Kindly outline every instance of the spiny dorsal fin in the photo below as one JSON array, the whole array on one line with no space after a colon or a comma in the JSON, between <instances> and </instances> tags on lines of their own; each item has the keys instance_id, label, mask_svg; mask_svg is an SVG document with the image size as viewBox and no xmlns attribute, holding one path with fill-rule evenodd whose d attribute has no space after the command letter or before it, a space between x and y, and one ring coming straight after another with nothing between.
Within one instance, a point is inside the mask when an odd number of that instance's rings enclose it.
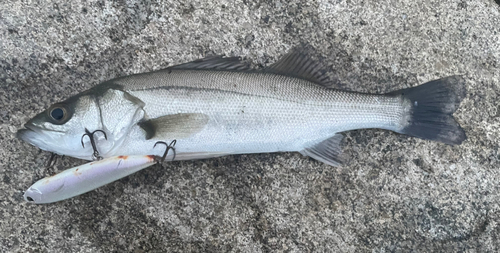
<instances>
[{"instance_id":1,"label":"spiny dorsal fin","mask_svg":"<svg viewBox=\"0 0 500 253\"><path fill-rule=\"evenodd\" d=\"M324 163L334 166L338 166L342 164L342 160L340 157L341 152L341 148L340 144L343 138L342 134L335 134L334 136L319 143L313 146L300 151L301 154L308 156Z\"/></svg>"},{"instance_id":2,"label":"spiny dorsal fin","mask_svg":"<svg viewBox=\"0 0 500 253\"><path fill-rule=\"evenodd\" d=\"M225 58L222 56L212 56L200 59L190 62L170 67L167 69L195 69L225 70L241 71L250 70L250 67L248 63L242 61L240 57L229 57Z\"/></svg>"},{"instance_id":3,"label":"spiny dorsal fin","mask_svg":"<svg viewBox=\"0 0 500 253\"><path fill-rule=\"evenodd\" d=\"M313 50L305 48L295 48L278 61L265 69L268 72L272 72L277 74L288 75L303 79L328 87L332 87L332 82L326 74L327 72L324 67L322 63L318 60L314 60L310 57L313 55Z\"/></svg>"}]
</instances>

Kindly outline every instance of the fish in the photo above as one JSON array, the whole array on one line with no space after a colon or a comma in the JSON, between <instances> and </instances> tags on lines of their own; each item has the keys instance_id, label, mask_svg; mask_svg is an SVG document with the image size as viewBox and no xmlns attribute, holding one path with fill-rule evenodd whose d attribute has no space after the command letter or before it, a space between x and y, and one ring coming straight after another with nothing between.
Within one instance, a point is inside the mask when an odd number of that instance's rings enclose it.
<instances>
[{"instance_id":1,"label":"fish","mask_svg":"<svg viewBox=\"0 0 500 253\"><path fill-rule=\"evenodd\" d=\"M57 202L80 195L117 180L143 169L151 166L159 161L159 157L148 155L143 156L121 156L111 157L101 160L92 162L65 170L52 176L41 179L36 182L26 190L23 196L26 201L37 204L43 204Z\"/></svg>"},{"instance_id":2,"label":"fish","mask_svg":"<svg viewBox=\"0 0 500 253\"><path fill-rule=\"evenodd\" d=\"M412 87L381 94L360 93L338 89L338 85L329 78L328 71L319 60L314 60L314 53L299 48L292 50L272 65L261 69L255 69L239 57L209 57L151 72L119 77L102 83L51 106L31 119L17 133L17 137L41 149L62 155L88 160L95 159L90 139L85 133L100 131L94 135L96 148L100 156L104 158L122 155L162 155L164 150L153 145L159 141L176 141L175 160L203 159L236 154L287 152L297 152L333 166L340 166L344 160L341 154L343 136L342 132L358 129L376 128L456 146L466 139L466 133L452 116L466 95L465 80L459 75L445 77ZM174 153L170 153L166 159L174 159Z\"/></svg>"}]
</instances>

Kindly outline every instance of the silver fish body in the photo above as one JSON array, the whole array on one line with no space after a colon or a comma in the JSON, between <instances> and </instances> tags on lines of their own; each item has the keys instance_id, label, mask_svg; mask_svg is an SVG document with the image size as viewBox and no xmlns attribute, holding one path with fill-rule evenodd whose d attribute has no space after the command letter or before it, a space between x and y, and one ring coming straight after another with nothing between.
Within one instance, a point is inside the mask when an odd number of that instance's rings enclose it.
<instances>
[{"instance_id":1,"label":"silver fish body","mask_svg":"<svg viewBox=\"0 0 500 253\"><path fill-rule=\"evenodd\" d=\"M177 153L190 152L198 153L209 152L220 152L228 154L291 151L299 151L343 131L364 128L383 128L393 130L401 129L404 125L405 106L399 97L344 92L326 88L305 80L268 73L254 73L178 70L162 71L151 74L154 78L141 83L142 75L120 79L116 81L128 93L144 102L144 113L151 118L157 118L165 115L184 114L199 114L207 116L207 121L202 130L190 133L185 138L182 127L190 127L180 125L177 133L176 128L161 139L177 139L178 143L176 147ZM145 142L140 133L140 129L136 128L138 139L129 139L128 148L117 150L118 153L150 152L153 142ZM141 146L134 145L142 142Z\"/></svg>"},{"instance_id":2,"label":"silver fish body","mask_svg":"<svg viewBox=\"0 0 500 253\"><path fill-rule=\"evenodd\" d=\"M458 77L450 77L428 83L418 87L381 95L356 93L328 88L319 65L300 53L292 53L265 71L239 70L240 64L233 59L214 58L177 66L154 72L123 77L108 81L52 107L26 124L27 130L20 130L19 137L45 150L88 160L92 159L92 151L89 137L82 138L85 131L103 130L107 136L96 134L98 151L102 157L125 155L162 155L165 150L153 145L158 141L176 140L176 160L206 158L231 154L297 151L332 165L338 165L341 137L338 133L354 129L379 128L456 145L465 139L465 134L451 116L464 95L463 80Z\"/></svg>"}]
</instances>

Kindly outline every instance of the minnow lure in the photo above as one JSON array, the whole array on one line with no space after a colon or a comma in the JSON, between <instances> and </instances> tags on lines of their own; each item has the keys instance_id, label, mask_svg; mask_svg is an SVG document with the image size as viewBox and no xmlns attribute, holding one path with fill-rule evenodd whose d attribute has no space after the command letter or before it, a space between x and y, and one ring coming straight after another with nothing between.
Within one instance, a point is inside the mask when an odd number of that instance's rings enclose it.
<instances>
[{"instance_id":1,"label":"minnow lure","mask_svg":"<svg viewBox=\"0 0 500 253\"><path fill-rule=\"evenodd\" d=\"M59 201L80 195L117 180L155 164L161 158L150 155L142 155L140 156L119 156L107 158L99 161L92 162L65 170L55 175L41 179L31 186L24 194L24 200L38 204L50 203Z\"/></svg>"}]
</instances>

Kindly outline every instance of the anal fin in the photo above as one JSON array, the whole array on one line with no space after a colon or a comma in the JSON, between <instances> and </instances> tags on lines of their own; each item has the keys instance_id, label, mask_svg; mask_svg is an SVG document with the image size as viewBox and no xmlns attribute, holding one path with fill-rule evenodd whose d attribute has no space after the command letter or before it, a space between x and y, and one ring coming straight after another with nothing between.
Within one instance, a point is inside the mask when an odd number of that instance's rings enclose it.
<instances>
[{"instance_id":1,"label":"anal fin","mask_svg":"<svg viewBox=\"0 0 500 253\"><path fill-rule=\"evenodd\" d=\"M305 155L332 166L339 166L342 164L342 160L340 157L341 152L341 148L340 144L344 136L340 134L335 134L334 136L327 139L313 146L300 151L301 154Z\"/></svg>"}]
</instances>

